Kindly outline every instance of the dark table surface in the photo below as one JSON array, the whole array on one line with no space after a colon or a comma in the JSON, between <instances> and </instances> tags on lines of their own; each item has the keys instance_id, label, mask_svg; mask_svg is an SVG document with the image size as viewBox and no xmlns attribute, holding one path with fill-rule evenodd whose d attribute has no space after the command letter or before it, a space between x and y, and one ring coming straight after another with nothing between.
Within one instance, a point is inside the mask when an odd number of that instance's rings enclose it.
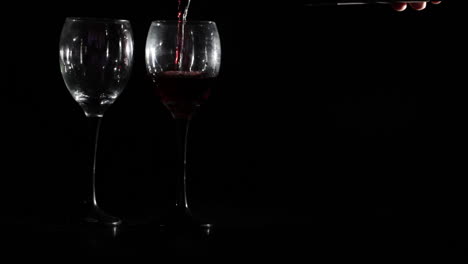
<instances>
[{"instance_id":1,"label":"dark table surface","mask_svg":"<svg viewBox=\"0 0 468 264\"><path fill-rule=\"evenodd\" d=\"M458 261L467 259L468 245L466 238L468 231L462 218L447 220L430 213L416 217L396 214L389 209L383 209L371 214L358 214L337 212L327 215L303 216L271 216L250 214L229 219L219 218L209 235L187 231L179 232L162 231L148 218L128 218L119 228L92 226L81 224L71 217L49 219L45 218L4 219L2 240L4 253L21 257L34 255L47 257L83 255L96 256L128 256L143 257L156 260L162 257L206 257L220 260L228 259L232 256L272 258L281 257L315 260L327 259L331 261L359 260L364 261L398 261L407 260L414 261L440 259L446 261Z\"/></svg>"}]
</instances>

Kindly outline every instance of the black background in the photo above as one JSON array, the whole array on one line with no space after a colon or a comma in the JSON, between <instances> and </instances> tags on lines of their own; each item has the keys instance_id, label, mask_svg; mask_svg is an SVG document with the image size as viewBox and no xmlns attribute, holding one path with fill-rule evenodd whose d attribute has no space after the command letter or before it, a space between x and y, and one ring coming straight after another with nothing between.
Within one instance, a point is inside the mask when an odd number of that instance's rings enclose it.
<instances>
[{"instance_id":1,"label":"black background","mask_svg":"<svg viewBox=\"0 0 468 264\"><path fill-rule=\"evenodd\" d=\"M464 149L461 138L464 119L462 112L466 50L464 14L453 0L420 12L395 12L388 7L339 7L305 8L298 3L274 4L193 0L188 19L216 21L222 40L222 69L212 96L193 120L189 142L189 196L193 211L214 221L221 230L240 230L265 247L255 245L248 236L224 235L225 250L232 249L242 253L259 251L290 246L299 252L307 252L310 243L328 249L326 241L336 249L329 256L340 256L339 251L348 248L360 255L393 256L402 252L418 252L418 256L435 254L431 249L449 250L450 256L462 256L467 245L461 238L466 232L463 223L466 219L466 195L462 165ZM144 48L147 31L152 20L176 18L176 1L121 3L110 1L82 1L50 6L39 5L15 6L10 9L15 18L4 23L2 75L6 73L2 87L2 216L21 249L49 252L36 244L70 219L77 207L88 180L91 151L87 137L86 118L67 90L61 77L58 60L58 43L65 16L122 18L130 20L134 31L135 55L133 75L124 92L105 115L99 152L97 186L100 206L129 222L159 216L170 202L173 192L170 179L175 162L175 140L173 123L169 114L153 95L144 64ZM373 253L355 250L357 240L367 246L376 244ZM25 245L21 239L30 240L31 237L41 237ZM84 244L70 244L78 250L84 250ZM58 245L47 238L45 244ZM282 231L278 236L268 230Z\"/></svg>"}]
</instances>

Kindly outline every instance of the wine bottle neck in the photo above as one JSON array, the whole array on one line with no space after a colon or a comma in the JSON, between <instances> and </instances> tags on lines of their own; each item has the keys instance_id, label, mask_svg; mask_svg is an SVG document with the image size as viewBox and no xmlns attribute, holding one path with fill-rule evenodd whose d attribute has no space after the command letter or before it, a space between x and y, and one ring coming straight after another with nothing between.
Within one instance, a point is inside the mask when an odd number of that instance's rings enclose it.
<instances>
[{"instance_id":1,"label":"wine bottle neck","mask_svg":"<svg viewBox=\"0 0 468 264\"><path fill-rule=\"evenodd\" d=\"M389 4L402 2L409 3L414 3L429 2L429 0L336 0L332 1L326 0L304 0L305 5L312 6L316 6L345 5L349 5L370 4Z\"/></svg>"}]
</instances>

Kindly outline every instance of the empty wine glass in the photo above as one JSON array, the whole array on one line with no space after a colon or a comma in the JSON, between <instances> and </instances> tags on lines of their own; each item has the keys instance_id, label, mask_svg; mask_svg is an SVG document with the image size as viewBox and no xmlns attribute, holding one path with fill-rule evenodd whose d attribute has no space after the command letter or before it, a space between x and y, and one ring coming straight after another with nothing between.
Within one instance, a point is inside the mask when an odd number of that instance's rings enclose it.
<instances>
[{"instance_id":1,"label":"empty wine glass","mask_svg":"<svg viewBox=\"0 0 468 264\"><path fill-rule=\"evenodd\" d=\"M189 123L195 111L209 96L210 90L213 85L212 81L218 75L221 61L221 48L219 34L215 22L209 21L153 21L148 32L145 52L147 71L153 80L156 93L175 119L178 142L178 160L179 166L176 177L176 192L175 203L167 218L162 221L161 226L192 227L196 226L209 231L211 224L202 224L193 218L188 206L186 187L186 161L187 139Z\"/></svg>"},{"instance_id":2,"label":"empty wine glass","mask_svg":"<svg viewBox=\"0 0 468 264\"><path fill-rule=\"evenodd\" d=\"M91 223L96 223L115 226L121 223L120 219L110 215L100 209L97 203L95 186L96 168L96 158L99 134L102 118L105 112L114 102L124 89L130 76L133 62L133 36L130 22L126 20L121 20L97 18L76 18L66 18L61 34L59 47L60 51L60 64L62 76L69 91L75 100L82 108L89 122L91 136L94 140L93 145L94 149L93 164L85 204L85 212L84 221Z\"/></svg>"}]
</instances>

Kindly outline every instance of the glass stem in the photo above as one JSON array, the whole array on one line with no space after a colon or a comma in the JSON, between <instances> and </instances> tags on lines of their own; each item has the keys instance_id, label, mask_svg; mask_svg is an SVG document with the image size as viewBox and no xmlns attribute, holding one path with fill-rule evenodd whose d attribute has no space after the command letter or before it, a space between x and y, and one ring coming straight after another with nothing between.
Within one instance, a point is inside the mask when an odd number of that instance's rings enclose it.
<instances>
[{"instance_id":1,"label":"glass stem","mask_svg":"<svg viewBox=\"0 0 468 264\"><path fill-rule=\"evenodd\" d=\"M88 117L89 129L90 139L92 139L93 150L93 154L92 173L91 178L90 187L87 199L87 203L91 204L94 207L98 207L96 197L96 165L97 157L98 143L99 135L102 119L102 117Z\"/></svg>"},{"instance_id":2,"label":"glass stem","mask_svg":"<svg viewBox=\"0 0 468 264\"><path fill-rule=\"evenodd\" d=\"M177 172L176 179L176 209L183 209L184 211L188 211L188 207L186 189L186 168L187 142L189 127L190 120L186 118L176 118L176 132L178 141L177 144L178 162L178 166L181 166Z\"/></svg>"}]
</instances>

